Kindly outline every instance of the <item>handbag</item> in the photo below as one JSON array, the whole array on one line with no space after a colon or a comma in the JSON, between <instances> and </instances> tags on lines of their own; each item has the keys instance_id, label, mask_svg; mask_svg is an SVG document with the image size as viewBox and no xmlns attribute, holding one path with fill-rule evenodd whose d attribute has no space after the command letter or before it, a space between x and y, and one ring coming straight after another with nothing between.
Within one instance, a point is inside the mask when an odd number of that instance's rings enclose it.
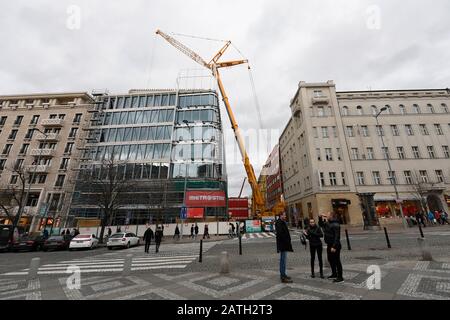
<instances>
[{"instance_id":1,"label":"handbag","mask_svg":"<svg viewBox=\"0 0 450 320\"><path fill-rule=\"evenodd\" d=\"M300 240L302 245L306 246L307 244L306 238L304 234L301 234L300 236Z\"/></svg>"}]
</instances>

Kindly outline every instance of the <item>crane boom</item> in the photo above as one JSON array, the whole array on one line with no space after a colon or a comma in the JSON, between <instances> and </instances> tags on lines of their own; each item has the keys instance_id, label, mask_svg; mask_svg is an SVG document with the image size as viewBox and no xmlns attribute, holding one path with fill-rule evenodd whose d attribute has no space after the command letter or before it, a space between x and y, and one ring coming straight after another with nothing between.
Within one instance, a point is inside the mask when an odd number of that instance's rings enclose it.
<instances>
[{"instance_id":1,"label":"crane boom","mask_svg":"<svg viewBox=\"0 0 450 320\"><path fill-rule=\"evenodd\" d=\"M258 185L254 169L250 162L241 133L233 112L219 73L218 69L248 63L248 60L242 60L219 62L218 61L231 44L229 40L219 51L211 60L209 64L199 55L172 37L157 29L156 33L161 36L173 46L182 52L197 63L212 71L213 76L216 78L220 92L228 114L242 158L242 159L249 183L252 189L253 206L257 212L254 214L262 214L266 211L264 199Z\"/></svg>"}]
</instances>

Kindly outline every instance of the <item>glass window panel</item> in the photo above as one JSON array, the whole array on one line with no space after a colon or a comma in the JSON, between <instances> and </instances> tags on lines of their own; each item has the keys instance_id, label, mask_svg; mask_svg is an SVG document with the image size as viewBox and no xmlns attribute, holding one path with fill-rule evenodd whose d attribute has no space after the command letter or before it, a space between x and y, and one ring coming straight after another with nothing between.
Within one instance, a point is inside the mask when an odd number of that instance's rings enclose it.
<instances>
[{"instance_id":1,"label":"glass window panel","mask_svg":"<svg viewBox=\"0 0 450 320\"><path fill-rule=\"evenodd\" d=\"M166 122L173 122L174 110L167 110Z\"/></svg>"},{"instance_id":2,"label":"glass window panel","mask_svg":"<svg viewBox=\"0 0 450 320\"><path fill-rule=\"evenodd\" d=\"M135 124L142 124L143 122L143 111L139 111L136 113L136 117Z\"/></svg>"},{"instance_id":3,"label":"glass window panel","mask_svg":"<svg viewBox=\"0 0 450 320\"><path fill-rule=\"evenodd\" d=\"M209 95L202 95L201 98L201 105L208 105L209 103Z\"/></svg>"},{"instance_id":4,"label":"glass window panel","mask_svg":"<svg viewBox=\"0 0 450 320\"><path fill-rule=\"evenodd\" d=\"M134 127L136 128L131 128L132 133L131 140L132 141L139 141L140 139L139 135L140 133L140 129L142 128L138 127Z\"/></svg>"},{"instance_id":5,"label":"glass window panel","mask_svg":"<svg viewBox=\"0 0 450 320\"><path fill-rule=\"evenodd\" d=\"M138 96L134 96L133 98L132 96L132 105L131 103L132 108L138 108L139 104L139 98Z\"/></svg>"},{"instance_id":6,"label":"glass window panel","mask_svg":"<svg viewBox=\"0 0 450 320\"><path fill-rule=\"evenodd\" d=\"M122 146L114 146L113 151L114 160L119 160L120 158Z\"/></svg>"},{"instance_id":7,"label":"glass window panel","mask_svg":"<svg viewBox=\"0 0 450 320\"><path fill-rule=\"evenodd\" d=\"M140 134L139 139L140 141L144 141L148 139L149 129L148 127L141 127L140 130Z\"/></svg>"},{"instance_id":8,"label":"glass window panel","mask_svg":"<svg viewBox=\"0 0 450 320\"><path fill-rule=\"evenodd\" d=\"M158 119L158 113L160 112L156 111L151 111L150 118L150 123L157 123Z\"/></svg>"},{"instance_id":9,"label":"glass window panel","mask_svg":"<svg viewBox=\"0 0 450 320\"><path fill-rule=\"evenodd\" d=\"M105 160L109 160L110 159L112 154L112 150L113 146L109 146L105 148L105 152L104 157Z\"/></svg>"},{"instance_id":10,"label":"glass window panel","mask_svg":"<svg viewBox=\"0 0 450 320\"><path fill-rule=\"evenodd\" d=\"M159 177L159 172L160 168L158 163L154 164L152 165L151 172L151 178L154 179L158 179Z\"/></svg>"},{"instance_id":11,"label":"glass window panel","mask_svg":"<svg viewBox=\"0 0 450 320\"><path fill-rule=\"evenodd\" d=\"M112 117L111 124L113 125L117 125L119 122L120 116L120 112L114 112L113 114L112 112Z\"/></svg>"},{"instance_id":12,"label":"glass window panel","mask_svg":"<svg viewBox=\"0 0 450 320\"><path fill-rule=\"evenodd\" d=\"M129 145L125 145L125 147L124 145L121 151L120 158L121 161L124 161L128 159L128 155L130 148L130 146Z\"/></svg>"},{"instance_id":13,"label":"glass window panel","mask_svg":"<svg viewBox=\"0 0 450 320\"><path fill-rule=\"evenodd\" d=\"M162 158L165 159L169 159L170 157L170 145L168 144L163 144Z\"/></svg>"},{"instance_id":14,"label":"glass window panel","mask_svg":"<svg viewBox=\"0 0 450 320\"><path fill-rule=\"evenodd\" d=\"M142 164L136 164L134 168L134 179L141 179L142 176L143 166Z\"/></svg>"},{"instance_id":15,"label":"glass window panel","mask_svg":"<svg viewBox=\"0 0 450 320\"><path fill-rule=\"evenodd\" d=\"M151 175L151 164L144 164L143 169L143 174L142 178L145 179L150 179Z\"/></svg>"},{"instance_id":16,"label":"glass window panel","mask_svg":"<svg viewBox=\"0 0 450 320\"><path fill-rule=\"evenodd\" d=\"M116 109L123 109L124 98L122 97L118 97L117 100Z\"/></svg>"},{"instance_id":17,"label":"glass window panel","mask_svg":"<svg viewBox=\"0 0 450 320\"><path fill-rule=\"evenodd\" d=\"M188 165L188 172L189 170L188 175L189 177L196 178L197 176L198 165L196 164L192 164Z\"/></svg>"},{"instance_id":18,"label":"glass window panel","mask_svg":"<svg viewBox=\"0 0 450 320\"><path fill-rule=\"evenodd\" d=\"M187 96L186 99L186 106L191 106L192 104L192 96Z\"/></svg>"},{"instance_id":19,"label":"glass window panel","mask_svg":"<svg viewBox=\"0 0 450 320\"><path fill-rule=\"evenodd\" d=\"M117 129L117 134L116 141L118 142L125 141L123 140L124 138L124 134L125 128L121 128Z\"/></svg>"},{"instance_id":20,"label":"glass window panel","mask_svg":"<svg viewBox=\"0 0 450 320\"><path fill-rule=\"evenodd\" d=\"M185 96L180 96L179 99L179 106L182 108L186 107L186 104L187 100Z\"/></svg>"},{"instance_id":21,"label":"glass window panel","mask_svg":"<svg viewBox=\"0 0 450 320\"><path fill-rule=\"evenodd\" d=\"M209 95L208 98L209 102L207 103L210 105L214 105L212 106L216 105L215 100L215 95Z\"/></svg>"},{"instance_id":22,"label":"glass window panel","mask_svg":"<svg viewBox=\"0 0 450 320\"><path fill-rule=\"evenodd\" d=\"M129 180L134 178L134 164L126 164L126 166L125 179Z\"/></svg>"},{"instance_id":23,"label":"glass window panel","mask_svg":"<svg viewBox=\"0 0 450 320\"><path fill-rule=\"evenodd\" d=\"M136 111L130 111L132 112L128 112L127 124L133 124L135 123Z\"/></svg>"},{"instance_id":24,"label":"glass window panel","mask_svg":"<svg viewBox=\"0 0 450 320\"><path fill-rule=\"evenodd\" d=\"M154 157L152 158L157 159L161 159L162 153L162 144L155 144L154 147Z\"/></svg>"},{"instance_id":25,"label":"glass window panel","mask_svg":"<svg viewBox=\"0 0 450 320\"><path fill-rule=\"evenodd\" d=\"M198 95L197 95L193 97L193 105L194 105L198 106L202 104L202 96Z\"/></svg>"},{"instance_id":26,"label":"glass window panel","mask_svg":"<svg viewBox=\"0 0 450 320\"><path fill-rule=\"evenodd\" d=\"M149 127L148 138L148 140L155 140L156 132L156 127Z\"/></svg>"},{"instance_id":27,"label":"glass window panel","mask_svg":"<svg viewBox=\"0 0 450 320\"><path fill-rule=\"evenodd\" d=\"M169 164L165 163L162 163L160 169L160 179L167 179L169 174Z\"/></svg>"},{"instance_id":28,"label":"glass window panel","mask_svg":"<svg viewBox=\"0 0 450 320\"><path fill-rule=\"evenodd\" d=\"M140 96L139 99L139 108L147 107L146 106L146 101L147 103L146 98L148 97L144 96Z\"/></svg>"},{"instance_id":29,"label":"glass window panel","mask_svg":"<svg viewBox=\"0 0 450 320\"><path fill-rule=\"evenodd\" d=\"M145 157L145 151L146 145L138 145L137 151L137 155L136 160L143 160Z\"/></svg>"},{"instance_id":30,"label":"glass window panel","mask_svg":"<svg viewBox=\"0 0 450 320\"><path fill-rule=\"evenodd\" d=\"M111 128L113 129L109 129L108 142L115 142L117 130L116 128Z\"/></svg>"},{"instance_id":31,"label":"glass window panel","mask_svg":"<svg viewBox=\"0 0 450 320\"><path fill-rule=\"evenodd\" d=\"M131 106L131 98L129 97L125 97L124 100L124 108L130 108Z\"/></svg>"},{"instance_id":32,"label":"glass window panel","mask_svg":"<svg viewBox=\"0 0 450 320\"><path fill-rule=\"evenodd\" d=\"M213 159L213 154L214 146L211 144L204 144L203 147L203 159Z\"/></svg>"},{"instance_id":33,"label":"glass window panel","mask_svg":"<svg viewBox=\"0 0 450 320\"><path fill-rule=\"evenodd\" d=\"M137 145L131 145L130 148L129 158L128 159L132 161L136 159L137 153Z\"/></svg>"},{"instance_id":34,"label":"glass window panel","mask_svg":"<svg viewBox=\"0 0 450 320\"><path fill-rule=\"evenodd\" d=\"M154 145L152 144L148 144L146 149L145 160L149 160L153 159L153 157Z\"/></svg>"},{"instance_id":35,"label":"glass window panel","mask_svg":"<svg viewBox=\"0 0 450 320\"><path fill-rule=\"evenodd\" d=\"M122 125L126 124L128 113L129 112L120 112L120 115L119 124Z\"/></svg>"},{"instance_id":36,"label":"glass window panel","mask_svg":"<svg viewBox=\"0 0 450 320\"><path fill-rule=\"evenodd\" d=\"M118 166L117 175L117 179L123 179L125 172L125 165L120 165Z\"/></svg>"},{"instance_id":37,"label":"glass window panel","mask_svg":"<svg viewBox=\"0 0 450 320\"><path fill-rule=\"evenodd\" d=\"M165 93L162 97L162 101L161 105L164 106L168 106L169 100L169 96L166 94Z\"/></svg>"},{"instance_id":38,"label":"glass window panel","mask_svg":"<svg viewBox=\"0 0 450 320\"><path fill-rule=\"evenodd\" d=\"M201 114L200 119L202 121L209 121L209 114L208 116L209 110L201 110Z\"/></svg>"},{"instance_id":39,"label":"glass window panel","mask_svg":"<svg viewBox=\"0 0 450 320\"><path fill-rule=\"evenodd\" d=\"M166 118L166 110L161 110L159 111L158 122L165 122Z\"/></svg>"},{"instance_id":40,"label":"glass window panel","mask_svg":"<svg viewBox=\"0 0 450 320\"><path fill-rule=\"evenodd\" d=\"M164 135L163 139L166 140L172 139L171 138L171 127L169 126L165 126L164 129Z\"/></svg>"},{"instance_id":41,"label":"glass window panel","mask_svg":"<svg viewBox=\"0 0 450 320\"><path fill-rule=\"evenodd\" d=\"M132 128L125 128L125 132L123 141L132 141Z\"/></svg>"},{"instance_id":42,"label":"glass window panel","mask_svg":"<svg viewBox=\"0 0 450 320\"><path fill-rule=\"evenodd\" d=\"M153 111L144 111L143 119L143 123L151 123L151 112Z\"/></svg>"},{"instance_id":43,"label":"glass window panel","mask_svg":"<svg viewBox=\"0 0 450 320\"><path fill-rule=\"evenodd\" d=\"M176 99L176 95L175 94L171 94L169 100L169 106L175 106Z\"/></svg>"},{"instance_id":44,"label":"glass window panel","mask_svg":"<svg viewBox=\"0 0 450 320\"><path fill-rule=\"evenodd\" d=\"M155 95L154 100L154 106L161 106L161 95Z\"/></svg>"},{"instance_id":45,"label":"glass window panel","mask_svg":"<svg viewBox=\"0 0 450 320\"><path fill-rule=\"evenodd\" d=\"M111 120L112 114L111 112L106 112L108 113L105 113L104 125L109 125L111 124Z\"/></svg>"},{"instance_id":46,"label":"glass window panel","mask_svg":"<svg viewBox=\"0 0 450 320\"><path fill-rule=\"evenodd\" d=\"M154 100L154 96L152 95L148 96L147 97L147 107L152 107L153 105Z\"/></svg>"}]
</instances>

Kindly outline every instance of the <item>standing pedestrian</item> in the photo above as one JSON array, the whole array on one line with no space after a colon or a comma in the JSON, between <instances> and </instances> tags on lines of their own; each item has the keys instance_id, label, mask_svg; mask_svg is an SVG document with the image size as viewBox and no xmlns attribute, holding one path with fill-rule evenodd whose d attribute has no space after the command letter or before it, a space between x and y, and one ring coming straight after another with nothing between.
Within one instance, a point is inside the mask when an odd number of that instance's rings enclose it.
<instances>
[{"instance_id":1,"label":"standing pedestrian","mask_svg":"<svg viewBox=\"0 0 450 320\"><path fill-rule=\"evenodd\" d=\"M108 228L108 233L107 231L108 237L109 238L110 238L112 234L112 232L111 228Z\"/></svg>"},{"instance_id":2,"label":"standing pedestrian","mask_svg":"<svg viewBox=\"0 0 450 320\"><path fill-rule=\"evenodd\" d=\"M156 248L155 249L155 253L158 253L159 251L159 250L163 235L163 232L161 227L158 227L156 231L155 232L155 244Z\"/></svg>"},{"instance_id":3,"label":"standing pedestrian","mask_svg":"<svg viewBox=\"0 0 450 320\"><path fill-rule=\"evenodd\" d=\"M236 229L234 224L232 223L231 222L232 232L232 237L236 236L235 235L235 231Z\"/></svg>"},{"instance_id":4,"label":"standing pedestrian","mask_svg":"<svg viewBox=\"0 0 450 320\"><path fill-rule=\"evenodd\" d=\"M194 238L194 225L192 224L191 227L190 236L193 240Z\"/></svg>"},{"instance_id":5,"label":"standing pedestrian","mask_svg":"<svg viewBox=\"0 0 450 320\"><path fill-rule=\"evenodd\" d=\"M441 214L440 212L436 210L434 213L435 219L435 220L437 223L437 224L441 225L442 223L441 218Z\"/></svg>"},{"instance_id":6,"label":"standing pedestrian","mask_svg":"<svg viewBox=\"0 0 450 320\"><path fill-rule=\"evenodd\" d=\"M333 279L335 283L343 282L343 271L342 264L340 258L340 254L342 246L340 240L340 226L337 218L335 213L329 212L327 216L321 216L319 219L319 225L323 228L324 232L324 239L327 245L327 253L328 261L332 270L332 274L327 279Z\"/></svg>"},{"instance_id":7,"label":"standing pedestrian","mask_svg":"<svg viewBox=\"0 0 450 320\"><path fill-rule=\"evenodd\" d=\"M209 229L208 224L205 224L204 229L203 239L205 239L207 236L208 240L210 237L209 233Z\"/></svg>"},{"instance_id":8,"label":"standing pedestrian","mask_svg":"<svg viewBox=\"0 0 450 320\"><path fill-rule=\"evenodd\" d=\"M61 236L64 236L65 234L65 230L63 229L62 228Z\"/></svg>"},{"instance_id":9,"label":"standing pedestrian","mask_svg":"<svg viewBox=\"0 0 450 320\"><path fill-rule=\"evenodd\" d=\"M436 223L435 217L432 211L430 210L428 214L428 218L430 222L431 225L435 225Z\"/></svg>"},{"instance_id":10,"label":"standing pedestrian","mask_svg":"<svg viewBox=\"0 0 450 320\"><path fill-rule=\"evenodd\" d=\"M195 232L195 239L196 241L199 232L199 228L196 222L194 230Z\"/></svg>"},{"instance_id":11,"label":"standing pedestrian","mask_svg":"<svg viewBox=\"0 0 450 320\"><path fill-rule=\"evenodd\" d=\"M315 279L315 258L316 252L318 257L320 272L320 278L324 279L323 270L323 263L322 256L323 246L321 238L324 238L323 232L320 227L316 223L314 219L310 219L309 226L304 232L304 233L309 242L311 261L311 277Z\"/></svg>"},{"instance_id":12,"label":"standing pedestrian","mask_svg":"<svg viewBox=\"0 0 450 320\"><path fill-rule=\"evenodd\" d=\"M154 235L153 231L149 225L148 227L144 234L145 248L145 253L149 254L149 249L151 245L151 240L153 239Z\"/></svg>"},{"instance_id":13,"label":"standing pedestrian","mask_svg":"<svg viewBox=\"0 0 450 320\"><path fill-rule=\"evenodd\" d=\"M442 209L441 214L442 223L443 225L448 224L450 225L449 221L448 220L448 214L444 211Z\"/></svg>"},{"instance_id":14,"label":"standing pedestrian","mask_svg":"<svg viewBox=\"0 0 450 320\"><path fill-rule=\"evenodd\" d=\"M293 252L292 244L291 243L291 239L288 227L286 223L286 215L283 211L276 222L276 235L277 253L280 253L280 277L282 283L291 283L293 282L291 278L287 276L286 272L287 252Z\"/></svg>"},{"instance_id":15,"label":"standing pedestrian","mask_svg":"<svg viewBox=\"0 0 450 320\"><path fill-rule=\"evenodd\" d=\"M173 238L175 239L176 238L178 240L180 240L180 231L178 225L176 225L174 236Z\"/></svg>"},{"instance_id":16,"label":"standing pedestrian","mask_svg":"<svg viewBox=\"0 0 450 320\"><path fill-rule=\"evenodd\" d=\"M425 226L426 228L426 225L424 219L423 214L419 212L417 212L416 215L417 224L419 225L422 224L424 228Z\"/></svg>"}]
</instances>

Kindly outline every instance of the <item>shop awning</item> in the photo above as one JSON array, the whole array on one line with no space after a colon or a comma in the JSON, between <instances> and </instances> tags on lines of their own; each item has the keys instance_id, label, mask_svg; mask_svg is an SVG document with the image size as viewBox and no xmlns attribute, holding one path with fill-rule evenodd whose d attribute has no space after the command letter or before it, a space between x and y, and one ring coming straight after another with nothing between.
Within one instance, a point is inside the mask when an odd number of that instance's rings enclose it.
<instances>
[{"instance_id":1,"label":"shop awning","mask_svg":"<svg viewBox=\"0 0 450 320\"><path fill-rule=\"evenodd\" d=\"M375 195L374 197L374 201L377 202L384 202L382 201L389 202L396 201L396 199L395 195L385 195L379 194L381 195ZM400 199L404 201L419 201L419 199L418 199L412 195L399 195Z\"/></svg>"}]
</instances>

